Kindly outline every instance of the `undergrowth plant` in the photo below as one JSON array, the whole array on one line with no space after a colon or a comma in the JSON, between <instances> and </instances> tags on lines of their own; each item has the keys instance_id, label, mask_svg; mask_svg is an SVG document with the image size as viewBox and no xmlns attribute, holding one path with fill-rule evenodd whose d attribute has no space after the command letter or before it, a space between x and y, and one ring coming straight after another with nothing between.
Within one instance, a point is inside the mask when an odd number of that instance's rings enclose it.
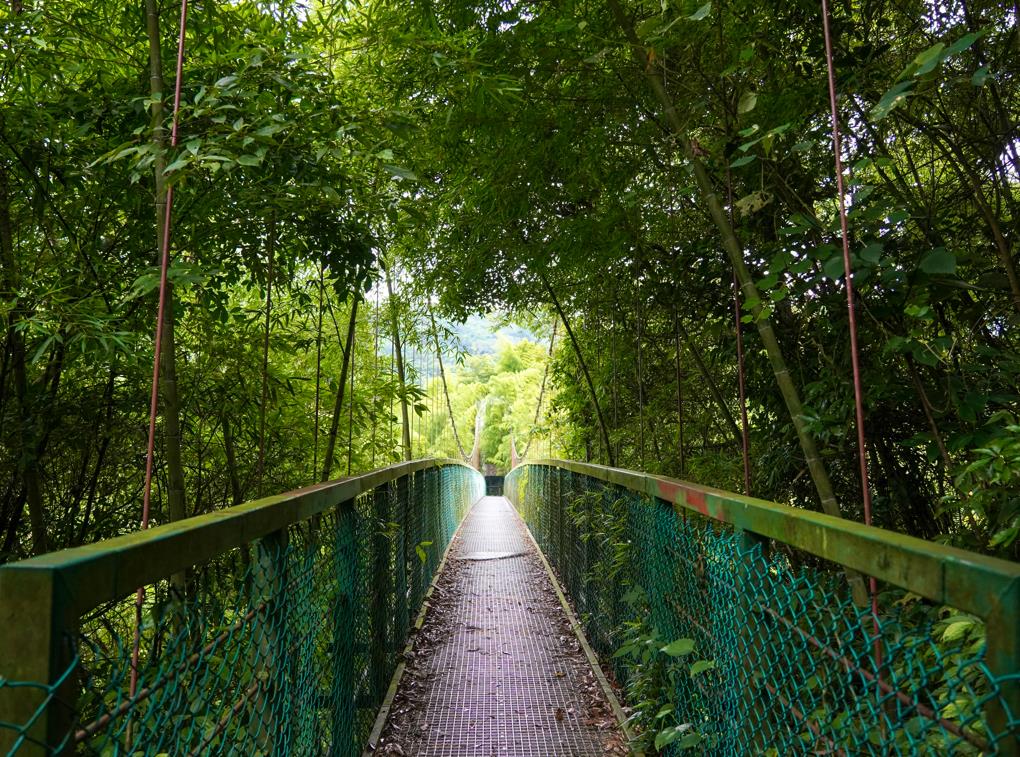
<instances>
[{"instance_id":1,"label":"undergrowth plant","mask_svg":"<svg viewBox=\"0 0 1020 757\"><path fill-rule=\"evenodd\" d=\"M635 610L634 619L625 621L619 632L623 643L612 657L622 660L626 672L624 686L626 699L632 710L628 722L636 735L631 748L638 752L668 754L705 745L706 740L697 723L681 721L677 704L680 676L696 677L715 667L714 660L698 659L695 640L688 638L680 638L670 641L662 637L661 632L647 621L648 614L642 611L645 596L643 590L635 588L625 596L625 601Z\"/></svg>"}]
</instances>

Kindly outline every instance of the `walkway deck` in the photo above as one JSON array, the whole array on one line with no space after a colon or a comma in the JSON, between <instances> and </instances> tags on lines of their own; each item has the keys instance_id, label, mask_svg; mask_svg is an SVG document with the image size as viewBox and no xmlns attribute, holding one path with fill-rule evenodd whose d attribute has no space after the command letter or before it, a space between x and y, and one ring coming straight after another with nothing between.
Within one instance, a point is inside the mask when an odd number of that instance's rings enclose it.
<instances>
[{"instance_id":1,"label":"walkway deck","mask_svg":"<svg viewBox=\"0 0 1020 757\"><path fill-rule=\"evenodd\" d=\"M547 573L524 526L509 502L504 497L485 497L473 506L453 543L447 565L440 576L424 626L415 638L414 650L395 699L377 753L446 757L464 755L524 757L533 755L574 757L626 753L617 724L557 597Z\"/></svg>"}]
</instances>

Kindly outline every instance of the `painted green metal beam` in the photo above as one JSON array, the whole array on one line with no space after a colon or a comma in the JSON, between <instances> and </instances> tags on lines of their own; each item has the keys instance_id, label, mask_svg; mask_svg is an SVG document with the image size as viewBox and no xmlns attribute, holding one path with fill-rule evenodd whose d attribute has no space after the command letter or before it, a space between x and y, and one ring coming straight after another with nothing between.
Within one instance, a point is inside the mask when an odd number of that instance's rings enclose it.
<instances>
[{"instance_id":1,"label":"painted green metal beam","mask_svg":"<svg viewBox=\"0 0 1020 757\"><path fill-rule=\"evenodd\" d=\"M120 600L145 586L204 563L235 548L285 532L288 527L336 508L351 507L357 496L393 481L405 481L416 472L448 466L470 467L460 461L428 459L402 463L361 475L319 484L79 548L65 550L0 567L0 674L15 685L0 686L0 721L26 726L20 736L18 729L0 728L0 753L23 746L19 754L72 753L74 748L67 742L75 721L76 680L67 673L74 670L74 635L83 614L107 602Z\"/></svg>"},{"instance_id":2,"label":"painted green metal beam","mask_svg":"<svg viewBox=\"0 0 1020 757\"><path fill-rule=\"evenodd\" d=\"M514 471L533 466L582 475L661 502L681 513L690 512L731 526L746 537L772 539L847 568L855 574L865 574L937 602L981 617L985 623L987 646L983 657L999 691L985 704L990 732L1001 736L994 746L996 755L1020 755L1020 731L1015 722L1020 713L1020 568L1019 564L931 542L844 519L666 477L584 463L554 459L544 459L521 464ZM560 501L557 492L550 499ZM507 491L513 501L515 492Z\"/></svg>"},{"instance_id":3,"label":"painted green metal beam","mask_svg":"<svg viewBox=\"0 0 1020 757\"><path fill-rule=\"evenodd\" d=\"M104 602L117 600L144 586L209 560L227 551L324 512L382 484L426 468L448 465L468 466L456 460L419 460L395 465L363 475L340 479L245 503L226 509L110 539L99 543L52 553L0 567L0 600L8 593L7 587L22 581L27 573L44 572L54 574L56 581L68 587L71 614L80 615Z\"/></svg>"},{"instance_id":4,"label":"painted green metal beam","mask_svg":"<svg viewBox=\"0 0 1020 757\"><path fill-rule=\"evenodd\" d=\"M1020 564L1015 563L900 534L848 520L666 477L579 462L545 459L523 464L550 466L582 474L671 503L675 506L786 544L908 590L932 600L986 618L1004 613L1020 614Z\"/></svg>"}]
</instances>

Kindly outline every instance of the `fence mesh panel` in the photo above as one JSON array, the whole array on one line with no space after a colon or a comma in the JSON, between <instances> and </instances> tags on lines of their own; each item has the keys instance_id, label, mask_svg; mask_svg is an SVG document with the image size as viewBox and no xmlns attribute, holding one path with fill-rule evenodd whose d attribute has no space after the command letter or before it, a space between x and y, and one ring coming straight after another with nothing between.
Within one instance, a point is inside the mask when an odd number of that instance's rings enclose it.
<instances>
[{"instance_id":1,"label":"fence mesh panel","mask_svg":"<svg viewBox=\"0 0 1020 757\"><path fill-rule=\"evenodd\" d=\"M387 483L333 509L146 588L139 647L138 681L133 698L129 694L135 619L134 597L94 610L66 640L74 646L75 660L61 679L49 685L5 679L0 666L0 696L43 695L34 717L26 723L0 722L0 744L11 754L47 749L72 754L136 754L357 755L363 749L417 613L444 550L469 506L484 493L483 477L461 465L449 465L417 471ZM73 714L61 743L46 743L36 722L59 709Z\"/></svg>"},{"instance_id":2,"label":"fence mesh panel","mask_svg":"<svg viewBox=\"0 0 1020 757\"><path fill-rule=\"evenodd\" d=\"M698 514L679 514L670 504L584 474L544 464L530 464L515 469L506 477L506 490L559 575L600 658L611 663L635 714L632 720L648 734L662 733L662 753L673 754L693 746L711 755L865 754L884 755L1012 753L1020 713L1010 713L1000 690L1005 678L992 675L985 663L984 625L978 618L942 608L889 586L881 592L879 618L853 601L843 569L776 543L770 544ZM989 710L1006 707L1008 724L997 732L990 726Z\"/></svg>"}]
</instances>

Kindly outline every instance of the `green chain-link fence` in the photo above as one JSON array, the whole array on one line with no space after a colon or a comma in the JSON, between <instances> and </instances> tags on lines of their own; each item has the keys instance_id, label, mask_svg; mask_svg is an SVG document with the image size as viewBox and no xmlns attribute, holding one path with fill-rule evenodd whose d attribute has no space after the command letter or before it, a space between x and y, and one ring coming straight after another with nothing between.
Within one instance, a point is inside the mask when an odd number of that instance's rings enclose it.
<instances>
[{"instance_id":1,"label":"green chain-link fence","mask_svg":"<svg viewBox=\"0 0 1020 757\"><path fill-rule=\"evenodd\" d=\"M0 754L186 755L191 754L357 755L363 749L415 618L444 549L469 506L484 493L484 479L475 470L451 461L420 461L247 504L202 517L0 568ZM137 683L130 695L136 609L134 589L145 586L138 645Z\"/></svg>"},{"instance_id":2,"label":"green chain-link fence","mask_svg":"<svg viewBox=\"0 0 1020 757\"><path fill-rule=\"evenodd\" d=\"M506 494L518 508L567 589L596 651L614 667L647 745L671 754L689 747L710 755L870 755L1017 754L1020 723L1018 649L1020 566L798 509L657 477L576 463L543 461L518 467L506 477ZM860 573L879 578L878 614L872 614Z\"/></svg>"}]
</instances>

